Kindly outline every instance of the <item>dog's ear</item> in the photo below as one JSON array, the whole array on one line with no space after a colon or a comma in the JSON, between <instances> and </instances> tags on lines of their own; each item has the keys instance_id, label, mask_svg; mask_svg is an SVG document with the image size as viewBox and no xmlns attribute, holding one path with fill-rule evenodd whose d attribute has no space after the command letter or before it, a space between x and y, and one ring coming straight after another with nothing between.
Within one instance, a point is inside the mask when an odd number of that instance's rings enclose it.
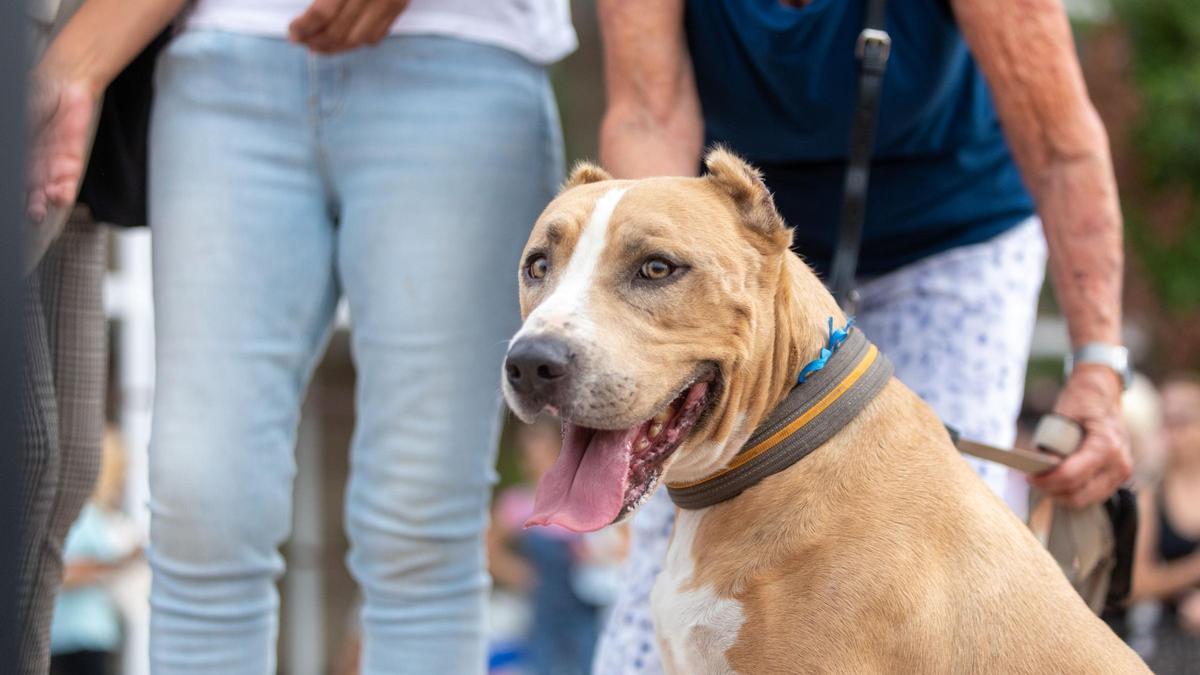
<instances>
[{"instance_id":1,"label":"dog's ear","mask_svg":"<svg viewBox=\"0 0 1200 675\"><path fill-rule=\"evenodd\" d=\"M786 230L783 220L776 209L772 197L765 184L759 171L738 156L721 146L716 146L705 156L705 165L708 172L706 179L730 197L738 208L748 226L765 235L775 235Z\"/></svg>"},{"instance_id":2,"label":"dog's ear","mask_svg":"<svg viewBox=\"0 0 1200 675\"><path fill-rule=\"evenodd\" d=\"M560 192L582 185L609 180L613 180L613 176L597 165L584 161L579 161L573 168L568 178L561 188Z\"/></svg>"}]
</instances>

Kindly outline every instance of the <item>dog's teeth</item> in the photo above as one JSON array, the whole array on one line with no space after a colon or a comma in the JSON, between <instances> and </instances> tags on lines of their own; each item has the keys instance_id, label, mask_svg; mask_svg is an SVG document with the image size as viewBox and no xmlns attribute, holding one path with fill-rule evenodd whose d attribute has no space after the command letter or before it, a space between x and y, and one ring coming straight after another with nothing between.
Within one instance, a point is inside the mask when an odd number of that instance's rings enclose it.
<instances>
[{"instance_id":1,"label":"dog's teeth","mask_svg":"<svg viewBox=\"0 0 1200 675\"><path fill-rule=\"evenodd\" d=\"M649 448L650 442L648 438L643 437L639 439L637 445L637 449L643 451Z\"/></svg>"},{"instance_id":2,"label":"dog's teeth","mask_svg":"<svg viewBox=\"0 0 1200 675\"><path fill-rule=\"evenodd\" d=\"M648 436L652 438L657 437L661 432L663 428L663 423L659 421L653 421L650 426L648 432Z\"/></svg>"},{"instance_id":3,"label":"dog's teeth","mask_svg":"<svg viewBox=\"0 0 1200 675\"><path fill-rule=\"evenodd\" d=\"M664 424L673 416L674 412L673 406L668 406L667 408L660 412L652 418L652 421L660 425Z\"/></svg>"}]
</instances>

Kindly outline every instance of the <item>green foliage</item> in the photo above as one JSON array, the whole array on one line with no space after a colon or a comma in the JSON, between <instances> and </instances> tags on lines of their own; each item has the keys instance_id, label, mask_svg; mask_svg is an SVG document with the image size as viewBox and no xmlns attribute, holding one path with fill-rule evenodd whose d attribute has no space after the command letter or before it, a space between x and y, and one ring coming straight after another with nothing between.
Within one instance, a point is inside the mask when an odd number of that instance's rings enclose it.
<instances>
[{"instance_id":1,"label":"green foliage","mask_svg":"<svg viewBox=\"0 0 1200 675\"><path fill-rule=\"evenodd\" d=\"M1193 221L1179 240L1165 244L1155 239L1153 233L1137 210L1127 206L1126 216L1127 242L1167 308L1178 311L1194 310L1200 306L1200 208L1194 210Z\"/></svg>"},{"instance_id":2,"label":"green foliage","mask_svg":"<svg viewBox=\"0 0 1200 675\"><path fill-rule=\"evenodd\" d=\"M1127 30L1133 51L1133 75L1140 97L1135 142L1138 166L1148 185L1137 192L1153 196L1160 191L1181 191L1191 203L1190 220L1178 235L1166 240L1152 228L1150 204L1125 201L1130 246L1166 305L1175 310L1200 308L1200 14L1195 0L1115 0L1114 9Z\"/></svg>"}]
</instances>

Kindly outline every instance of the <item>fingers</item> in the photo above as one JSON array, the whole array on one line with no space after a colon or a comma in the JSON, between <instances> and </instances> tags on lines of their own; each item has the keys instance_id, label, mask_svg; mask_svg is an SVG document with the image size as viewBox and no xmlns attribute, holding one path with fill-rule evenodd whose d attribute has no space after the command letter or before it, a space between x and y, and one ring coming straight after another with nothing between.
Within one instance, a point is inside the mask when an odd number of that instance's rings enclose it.
<instances>
[{"instance_id":1,"label":"fingers","mask_svg":"<svg viewBox=\"0 0 1200 675\"><path fill-rule=\"evenodd\" d=\"M27 198L27 214L30 220L36 223L41 223L46 217L48 211L47 202L44 192L35 189L30 191Z\"/></svg>"},{"instance_id":2,"label":"fingers","mask_svg":"<svg viewBox=\"0 0 1200 675\"><path fill-rule=\"evenodd\" d=\"M91 125L96 103L85 90L75 85L58 85L53 105L47 105L54 112L36 127L30 153L26 212L35 223L44 220L50 208L56 206L68 206L74 201L84 172Z\"/></svg>"},{"instance_id":3,"label":"fingers","mask_svg":"<svg viewBox=\"0 0 1200 675\"><path fill-rule=\"evenodd\" d=\"M27 194L27 214L32 221L39 223L43 221L51 207L60 207L69 205L75 200L80 178L83 170L83 163L77 159L67 158L51 163L52 169L44 166L30 167L31 185ZM48 164L41 161L42 166Z\"/></svg>"},{"instance_id":4,"label":"fingers","mask_svg":"<svg viewBox=\"0 0 1200 675\"><path fill-rule=\"evenodd\" d=\"M1081 447L1058 467L1051 471L1028 478L1031 484L1057 501L1072 507L1082 507L1097 503L1111 495L1129 475L1132 467L1120 433L1102 426L1090 428Z\"/></svg>"},{"instance_id":5,"label":"fingers","mask_svg":"<svg viewBox=\"0 0 1200 675\"><path fill-rule=\"evenodd\" d=\"M347 50L355 46L348 41L350 33L359 17L367 10L367 0L343 0L336 15L322 30L310 36L305 42L312 50L321 53L334 53Z\"/></svg>"},{"instance_id":6,"label":"fingers","mask_svg":"<svg viewBox=\"0 0 1200 675\"><path fill-rule=\"evenodd\" d=\"M1055 501L1071 508L1081 508L1102 502L1117 490L1123 481L1118 474L1106 467L1085 484L1077 490L1052 496Z\"/></svg>"},{"instance_id":7,"label":"fingers","mask_svg":"<svg viewBox=\"0 0 1200 675\"><path fill-rule=\"evenodd\" d=\"M40 223L46 216L48 209L48 202L45 190L47 182L44 153L38 151L36 139L35 146L31 154L28 170L27 203L27 215L35 222Z\"/></svg>"},{"instance_id":8,"label":"fingers","mask_svg":"<svg viewBox=\"0 0 1200 675\"><path fill-rule=\"evenodd\" d=\"M1031 483L1047 494L1060 495L1074 492L1082 488L1098 473L1102 466L1104 452L1095 439L1088 438L1076 452L1068 457L1057 467L1045 473L1029 477Z\"/></svg>"},{"instance_id":9,"label":"fingers","mask_svg":"<svg viewBox=\"0 0 1200 675\"><path fill-rule=\"evenodd\" d=\"M389 16L388 3L375 3L368 8L352 27L348 37L348 42L355 46L376 44L386 36L390 28L394 16Z\"/></svg>"},{"instance_id":10,"label":"fingers","mask_svg":"<svg viewBox=\"0 0 1200 675\"><path fill-rule=\"evenodd\" d=\"M289 39L298 42L305 42L315 35L324 30L335 19L343 0L315 0L312 4L300 15L289 24Z\"/></svg>"},{"instance_id":11,"label":"fingers","mask_svg":"<svg viewBox=\"0 0 1200 675\"><path fill-rule=\"evenodd\" d=\"M63 158L53 163L45 189L46 198L51 205L58 206L67 205L74 201L78 185L82 176L84 167L79 158Z\"/></svg>"},{"instance_id":12,"label":"fingers","mask_svg":"<svg viewBox=\"0 0 1200 675\"><path fill-rule=\"evenodd\" d=\"M409 5L409 0L315 0L313 6L293 22L289 31L290 38L307 46L313 51L326 54L344 51L369 44L375 44L387 36L396 18ZM308 18L314 15L319 18Z\"/></svg>"},{"instance_id":13,"label":"fingers","mask_svg":"<svg viewBox=\"0 0 1200 675\"><path fill-rule=\"evenodd\" d=\"M392 1L376 3L374 6L379 8L379 18L370 26L364 32L363 42L370 44L376 44L388 35L392 25L409 4L409 0L392 0Z\"/></svg>"},{"instance_id":14,"label":"fingers","mask_svg":"<svg viewBox=\"0 0 1200 675\"><path fill-rule=\"evenodd\" d=\"M58 112L60 98L51 83L40 77L33 77L30 82L29 107L29 115L33 138L27 176L27 215L35 222L39 223L46 217L49 206L45 188L48 182L46 148L46 128Z\"/></svg>"}]
</instances>

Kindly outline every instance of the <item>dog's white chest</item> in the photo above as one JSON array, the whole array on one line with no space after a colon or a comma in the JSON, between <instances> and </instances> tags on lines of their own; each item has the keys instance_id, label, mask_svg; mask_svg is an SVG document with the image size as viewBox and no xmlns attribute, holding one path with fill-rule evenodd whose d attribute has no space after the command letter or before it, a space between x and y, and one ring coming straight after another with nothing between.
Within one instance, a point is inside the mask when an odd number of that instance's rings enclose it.
<instances>
[{"instance_id":1,"label":"dog's white chest","mask_svg":"<svg viewBox=\"0 0 1200 675\"><path fill-rule=\"evenodd\" d=\"M718 597L707 587L694 588L692 545L704 511L680 510L677 514L675 529L665 561L663 571L659 574L651 594L652 613L663 663L669 673L707 674L734 673L724 653L734 644L744 620L741 605L735 600Z\"/></svg>"}]
</instances>

